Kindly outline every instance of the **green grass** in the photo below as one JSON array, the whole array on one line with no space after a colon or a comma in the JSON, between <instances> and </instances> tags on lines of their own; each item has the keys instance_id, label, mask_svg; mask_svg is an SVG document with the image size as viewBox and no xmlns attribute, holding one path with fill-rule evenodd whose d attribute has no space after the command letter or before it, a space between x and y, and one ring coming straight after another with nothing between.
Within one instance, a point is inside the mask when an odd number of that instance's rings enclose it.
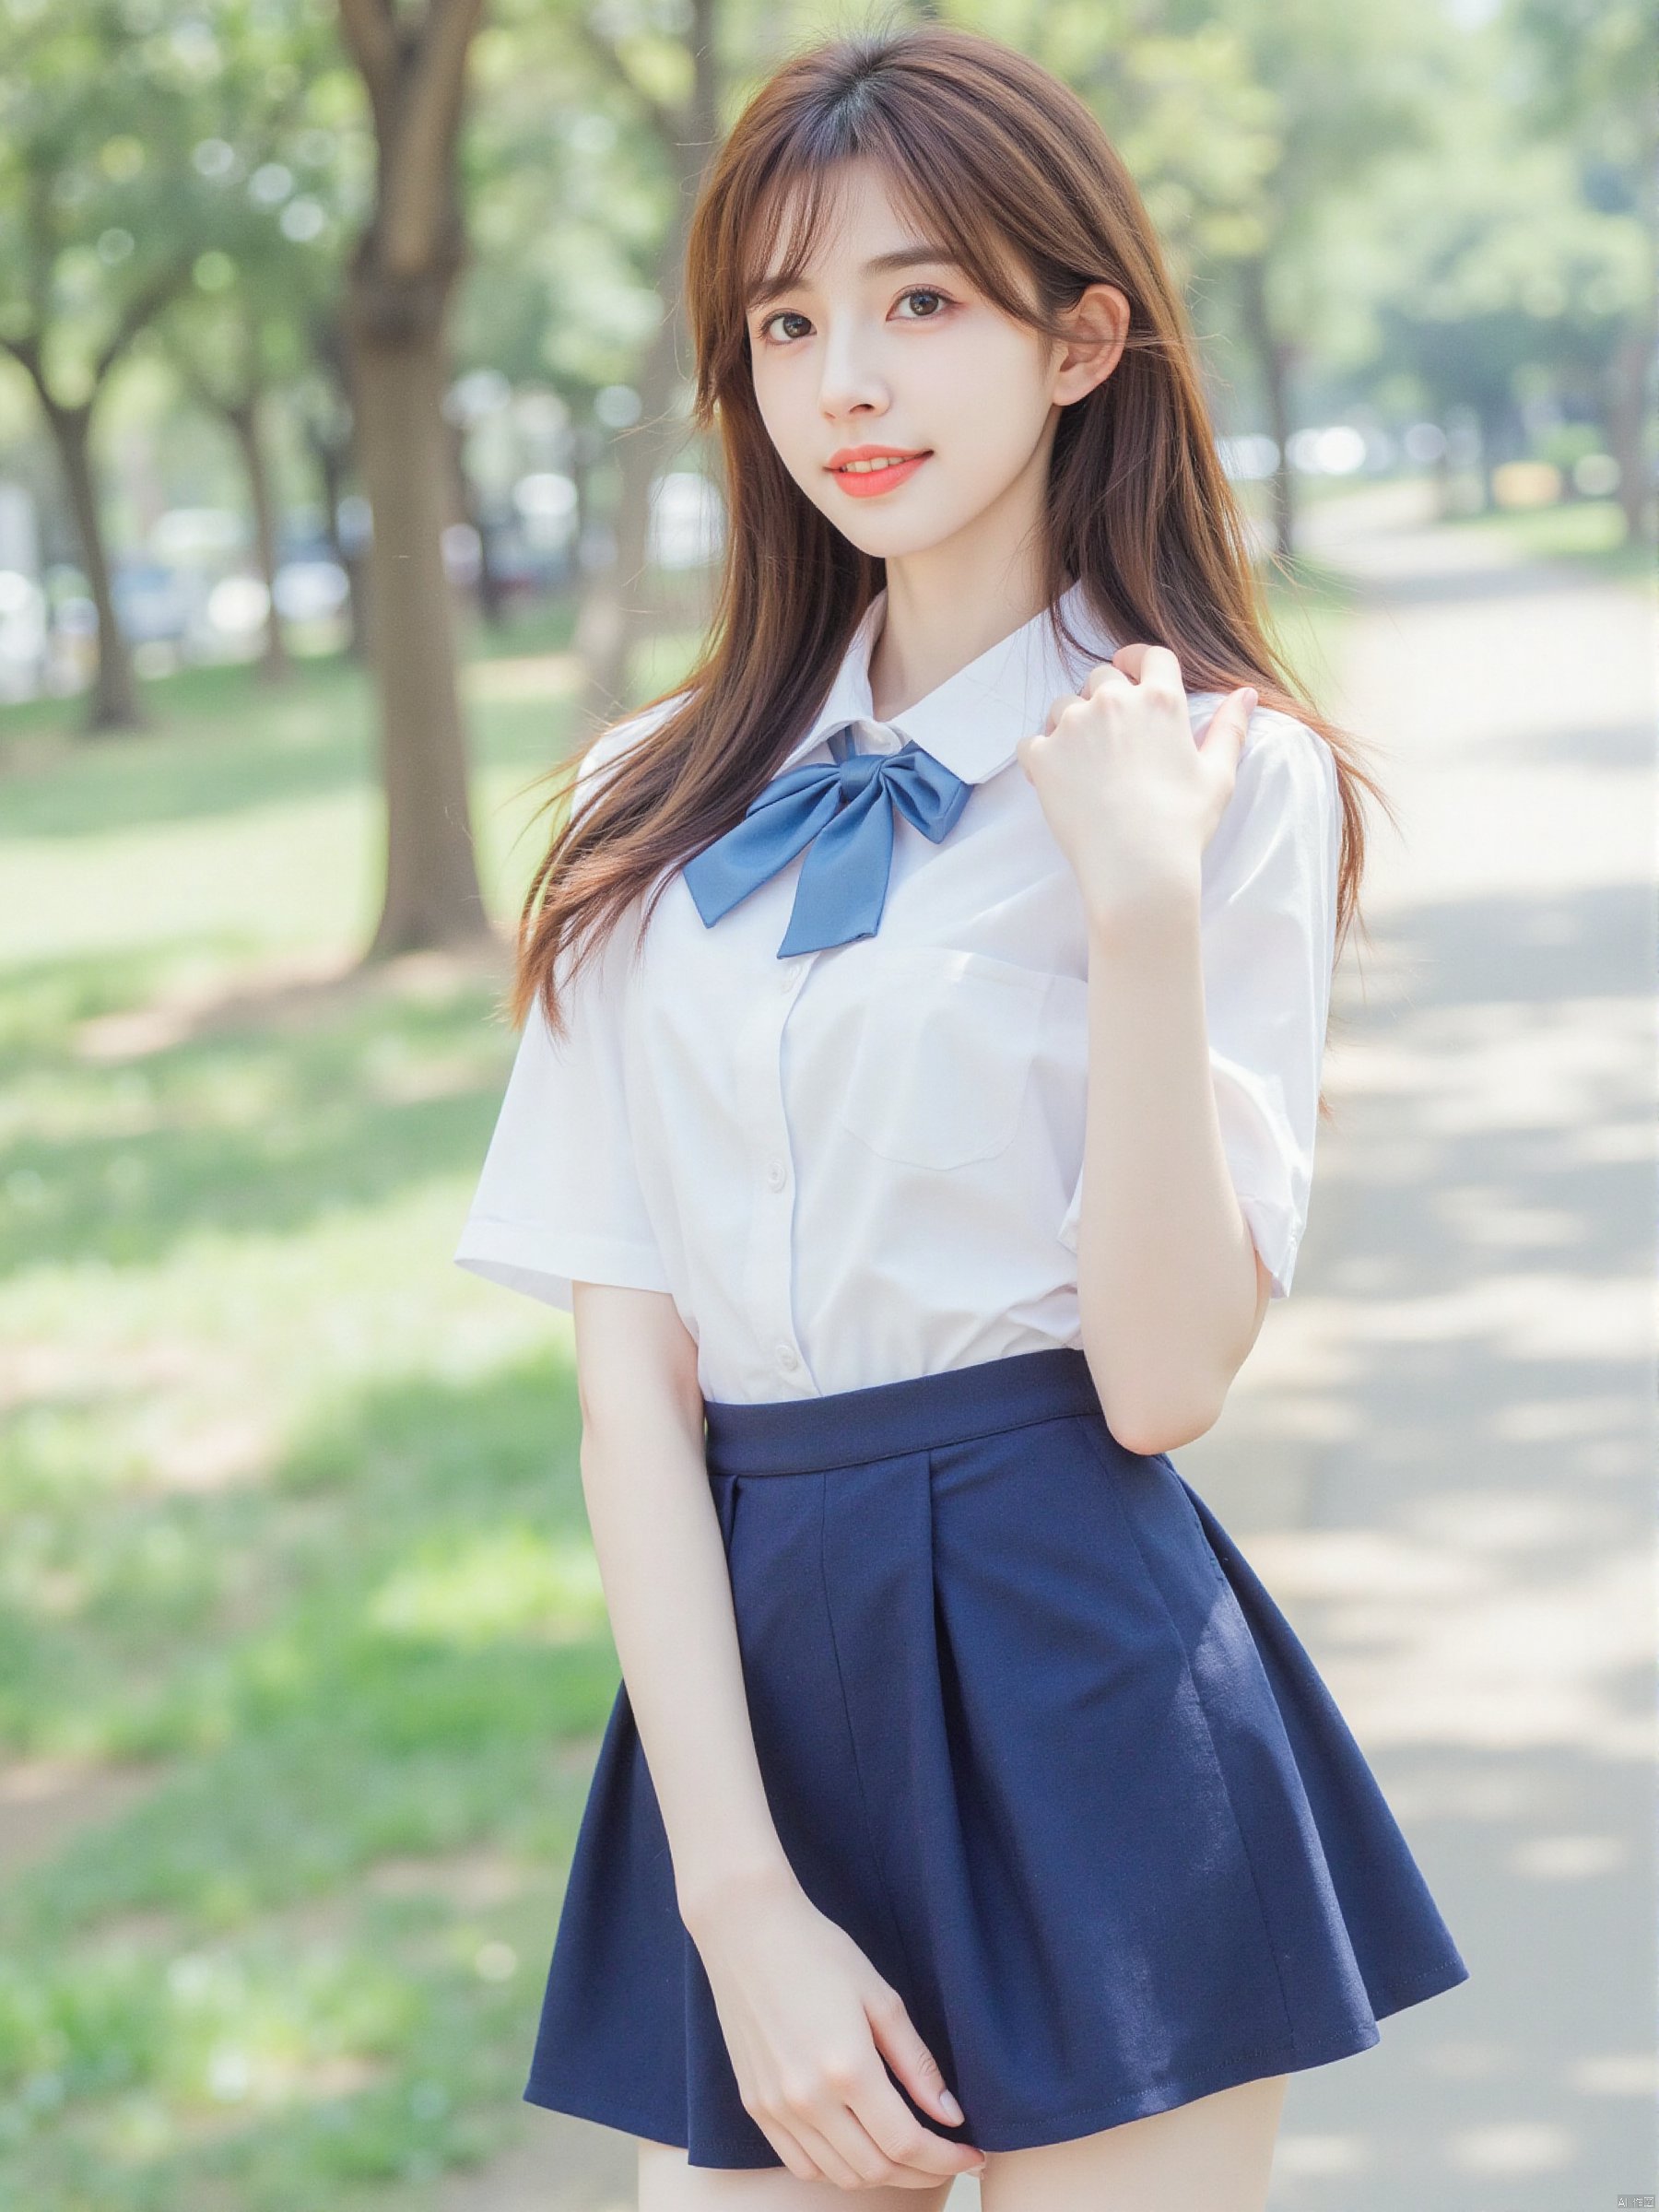
<instances>
[{"instance_id":1,"label":"green grass","mask_svg":"<svg viewBox=\"0 0 1659 2212\"><path fill-rule=\"evenodd\" d=\"M1627 536L1622 512L1615 500L1604 499L1566 501L1550 507L1504 510L1491 515L1459 518L1448 527L1496 530L1530 558L1563 561L1581 566L1608 580L1653 586L1659 578L1659 563L1653 544Z\"/></svg>"},{"instance_id":2,"label":"green grass","mask_svg":"<svg viewBox=\"0 0 1659 2212\"><path fill-rule=\"evenodd\" d=\"M331 2212L432 2206L446 2170L486 2156L517 2112L571 1843L617 1668L582 1505L569 1324L453 1267L450 1257L499 1102L514 1041L491 1015L506 963L407 962L355 980L346 971L372 927L381 860L371 699L360 670L313 660L271 692L247 669L191 670L145 686L153 724L140 735L80 739L77 700L0 712L0 1765L13 1779L84 1771L88 1809L0 1888L0 2201L38 2212ZM569 716L568 612L480 642L470 678L477 823L493 912L505 923L537 854L535 780L561 755ZM1311 573L1287 624L1318 660L1342 618L1341 589ZM677 631L653 647L641 691L670 684L695 641Z\"/></svg>"},{"instance_id":3,"label":"green grass","mask_svg":"<svg viewBox=\"0 0 1659 2212\"><path fill-rule=\"evenodd\" d=\"M453 1269L449 1259L500 1099L513 1039L491 1016L505 963L411 963L332 985L307 971L346 967L371 927L380 861L371 700L359 670L318 661L271 694L245 669L191 671L145 687L154 723L141 736L79 740L76 700L0 715L0 1035L8 1078L0 1093L0 1734L14 1790L55 1770L134 1782L123 1811L76 1823L0 1893L0 2200L36 2212L292 2212L431 2201L444 2169L488 2153L521 2090L573 1825L618 1673L581 1501L568 1323ZM569 710L559 662L569 620L500 641L473 681L477 816L493 908L504 922L535 858L532 781L559 757Z\"/></svg>"}]
</instances>

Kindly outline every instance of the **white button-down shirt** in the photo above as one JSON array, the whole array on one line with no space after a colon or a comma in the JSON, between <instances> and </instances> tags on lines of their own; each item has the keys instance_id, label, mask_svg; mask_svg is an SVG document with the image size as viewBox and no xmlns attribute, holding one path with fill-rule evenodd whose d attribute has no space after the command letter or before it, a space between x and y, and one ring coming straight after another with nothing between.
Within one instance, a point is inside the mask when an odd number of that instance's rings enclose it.
<instances>
[{"instance_id":1,"label":"white button-down shirt","mask_svg":"<svg viewBox=\"0 0 1659 2212\"><path fill-rule=\"evenodd\" d=\"M531 1009L454 1260L465 1269L568 1311L572 1278L668 1291L694 1339L705 1399L752 1402L843 1391L1082 1340L1076 1283L1087 1081L1087 923L1080 892L1014 749L1114 646L1072 587L1064 611L1094 649L1085 662L1061 658L1039 616L887 724L874 718L868 670L886 594L867 609L818 717L777 770L836 757L829 737L853 723L860 747L892 750L911 738L975 788L952 830L935 846L895 810L891 875L877 934L823 950L779 957L803 859L799 854L711 926L705 925L677 867L646 931L640 967L632 967L640 899L571 985L568 1036L555 1043L538 1003ZM1232 795L1202 861L1202 960L1212 1076L1228 1168L1277 1298L1288 1293L1308 1208L1334 946L1340 819L1335 764L1324 738L1288 715L1259 707L1252 716ZM571 804L580 808L608 761L666 718L675 700L611 731L586 757ZM1191 697L1195 735L1220 701L1212 692Z\"/></svg>"}]
</instances>

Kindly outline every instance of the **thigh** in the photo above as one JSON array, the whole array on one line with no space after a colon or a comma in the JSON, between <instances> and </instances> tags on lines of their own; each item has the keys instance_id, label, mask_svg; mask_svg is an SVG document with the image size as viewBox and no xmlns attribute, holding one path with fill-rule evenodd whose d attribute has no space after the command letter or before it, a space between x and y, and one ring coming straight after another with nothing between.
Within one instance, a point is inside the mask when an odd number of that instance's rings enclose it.
<instances>
[{"instance_id":1,"label":"thigh","mask_svg":"<svg viewBox=\"0 0 1659 2212\"><path fill-rule=\"evenodd\" d=\"M1067 2142L989 2155L981 2183L984 2212L1187 2212L1196 2205L1210 2212L1263 2212L1267 2197L1273 2154L1288 2077L1281 2075L1246 2082L1151 2115Z\"/></svg>"},{"instance_id":2,"label":"thigh","mask_svg":"<svg viewBox=\"0 0 1659 2212\"><path fill-rule=\"evenodd\" d=\"M690 2167L685 2149L638 2137L638 2212L827 2212L827 2207L854 2205L877 2212L943 2212L949 2182L932 2187L844 2190L830 2182L805 2182L782 2168L735 2170Z\"/></svg>"}]
</instances>

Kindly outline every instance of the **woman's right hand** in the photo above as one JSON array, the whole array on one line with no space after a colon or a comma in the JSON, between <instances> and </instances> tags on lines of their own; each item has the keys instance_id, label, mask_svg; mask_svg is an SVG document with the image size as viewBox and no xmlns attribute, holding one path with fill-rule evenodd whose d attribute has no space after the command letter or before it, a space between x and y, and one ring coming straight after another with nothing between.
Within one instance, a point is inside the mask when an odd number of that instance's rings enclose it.
<instances>
[{"instance_id":1,"label":"woman's right hand","mask_svg":"<svg viewBox=\"0 0 1659 2212\"><path fill-rule=\"evenodd\" d=\"M693 1934L710 1983L743 2103L792 2173L804 2180L826 2180L850 2190L874 2186L936 2187L941 2177L982 2171L984 2155L971 2146L941 2136L921 2124L903 2102L883 2066L883 2056L914 2099L950 2126L963 2118L897 1991L879 1974L858 1946L790 1879L755 1887L700 1919Z\"/></svg>"}]
</instances>

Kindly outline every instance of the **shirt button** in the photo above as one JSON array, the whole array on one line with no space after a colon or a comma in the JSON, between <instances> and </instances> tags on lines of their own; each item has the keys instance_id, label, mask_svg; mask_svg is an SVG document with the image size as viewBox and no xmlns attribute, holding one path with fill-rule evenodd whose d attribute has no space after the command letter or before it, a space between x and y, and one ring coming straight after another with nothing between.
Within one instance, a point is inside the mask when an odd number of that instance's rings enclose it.
<instances>
[{"instance_id":1,"label":"shirt button","mask_svg":"<svg viewBox=\"0 0 1659 2212\"><path fill-rule=\"evenodd\" d=\"M794 969L787 965L779 970L778 980L780 994L786 995L793 991L795 978Z\"/></svg>"},{"instance_id":2,"label":"shirt button","mask_svg":"<svg viewBox=\"0 0 1659 2212\"><path fill-rule=\"evenodd\" d=\"M792 1346L782 1345L778 1347L777 1356L779 1367L787 1371L794 1370L799 1364L798 1356Z\"/></svg>"},{"instance_id":3,"label":"shirt button","mask_svg":"<svg viewBox=\"0 0 1659 2212\"><path fill-rule=\"evenodd\" d=\"M781 1189L786 1179L786 1169L782 1161L774 1160L769 1164L767 1171L767 1182L773 1190Z\"/></svg>"}]
</instances>

